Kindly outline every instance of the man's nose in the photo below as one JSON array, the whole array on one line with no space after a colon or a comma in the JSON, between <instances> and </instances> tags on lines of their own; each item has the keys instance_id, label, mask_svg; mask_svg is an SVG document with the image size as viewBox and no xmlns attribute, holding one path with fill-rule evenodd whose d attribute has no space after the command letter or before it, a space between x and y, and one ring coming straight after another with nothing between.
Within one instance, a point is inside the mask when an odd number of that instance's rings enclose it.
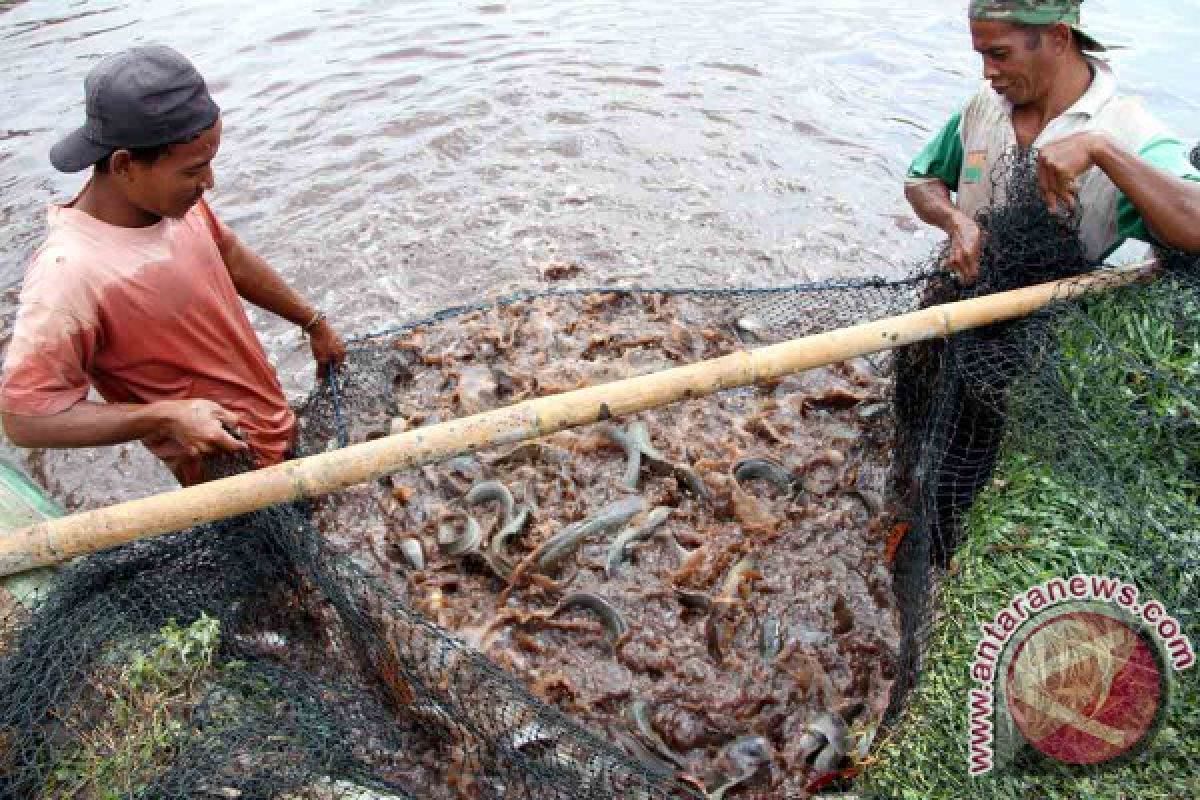
<instances>
[{"instance_id":1,"label":"man's nose","mask_svg":"<svg viewBox=\"0 0 1200 800\"><path fill-rule=\"evenodd\" d=\"M999 77L999 71L993 62L986 58L983 58L983 73L985 80L991 81L998 77Z\"/></svg>"},{"instance_id":2,"label":"man's nose","mask_svg":"<svg viewBox=\"0 0 1200 800\"><path fill-rule=\"evenodd\" d=\"M206 191L212 191L215 187L215 175L210 165L205 170L202 176L202 184Z\"/></svg>"}]
</instances>

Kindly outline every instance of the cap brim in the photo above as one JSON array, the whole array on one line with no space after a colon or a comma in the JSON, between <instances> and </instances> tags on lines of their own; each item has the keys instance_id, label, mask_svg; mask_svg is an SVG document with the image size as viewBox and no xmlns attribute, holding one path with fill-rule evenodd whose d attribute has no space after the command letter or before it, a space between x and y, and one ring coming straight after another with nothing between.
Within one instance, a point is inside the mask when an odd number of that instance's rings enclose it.
<instances>
[{"instance_id":1,"label":"cap brim","mask_svg":"<svg viewBox=\"0 0 1200 800\"><path fill-rule=\"evenodd\" d=\"M113 148L96 144L86 137L84 128L80 128L57 142L50 150L50 161L57 170L68 173L79 172L96 163L113 152Z\"/></svg>"},{"instance_id":2,"label":"cap brim","mask_svg":"<svg viewBox=\"0 0 1200 800\"><path fill-rule=\"evenodd\" d=\"M1081 49L1086 51L1105 52L1109 49L1078 26L1071 26L1080 44Z\"/></svg>"}]
</instances>

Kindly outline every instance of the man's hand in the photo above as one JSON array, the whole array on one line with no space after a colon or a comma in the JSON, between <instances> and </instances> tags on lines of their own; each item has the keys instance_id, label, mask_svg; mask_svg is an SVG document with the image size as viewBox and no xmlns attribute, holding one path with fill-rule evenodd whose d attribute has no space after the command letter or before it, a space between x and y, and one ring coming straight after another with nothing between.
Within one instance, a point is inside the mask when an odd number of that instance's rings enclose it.
<instances>
[{"instance_id":1,"label":"man's hand","mask_svg":"<svg viewBox=\"0 0 1200 800\"><path fill-rule=\"evenodd\" d=\"M155 404L163 419L163 425L160 437L150 437L160 442L169 439L188 457L195 458L223 451L230 452L246 451L249 445L230 433L238 430L238 418L234 413L211 401L202 399L166 401Z\"/></svg>"},{"instance_id":2,"label":"man's hand","mask_svg":"<svg viewBox=\"0 0 1200 800\"><path fill-rule=\"evenodd\" d=\"M1095 154L1100 143L1099 133L1084 131L1047 144L1038 151L1037 180L1039 189L1051 213L1074 213L1078 203L1079 177L1096 165Z\"/></svg>"},{"instance_id":3,"label":"man's hand","mask_svg":"<svg viewBox=\"0 0 1200 800\"><path fill-rule=\"evenodd\" d=\"M237 430L238 419L235 414L208 400L168 400L145 404L119 404L97 403L83 400L66 410L53 415L37 416L2 413L6 433L16 446L31 448L62 448L104 446L139 440L170 450L180 456L194 457L219 451L243 451L249 447L229 432Z\"/></svg>"},{"instance_id":4,"label":"man's hand","mask_svg":"<svg viewBox=\"0 0 1200 800\"><path fill-rule=\"evenodd\" d=\"M1122 145L1113 136L1099 132L1082 132L1053 142L1042 148L1039 154L1038 173L1039 187L1051 211L1057 211L1064 206L1073 212L1078 201L1078 178L1093 167L1098 167L1133 205L1156 243L1172 248L1194 253L1200 252L1200 181L1185 179L1157 167Z\"/></svg>"},{"instance_id":5,"label":"man's hand","mask_svg":"<svg viewBox=\"0 0 1200 800\"><path fill-rule=\"evenodd\" d=\"M943 230L949 237L949 251L945 267L954 272L962 285L971 285L977 280L982 249L982 235L979 227L973 219L956 208L952 200L949 188L938 179L928 179L908 183L905 188L905 195L920 219Z\"/></svg>"},{"instance_id":6,"label":"man's hand","mask_svg":"<svg viewBox=\"0 0 1200 800\"><path fill-rule=\"evenodd\" d=\"M313 356L317 363L317 372L318 380L324 378L330 368L340 367L344 362L346 354L346 347L342 339L327 321L323 319L310 332L310 345Z\"/></svg>"},{"instance_id":7,"label":"man's hand","mask_svg":"<svg viewBox=\"0 0 1200 800\"><path fill-rule=\"evenodd\" d=\"M946 266L957 275L961 284L967 286L974 284L979 278L979 265L982 249L982 233L977 223L964 213L956 213L947 229L950 247Z\"/></svg>"}]
</instances>

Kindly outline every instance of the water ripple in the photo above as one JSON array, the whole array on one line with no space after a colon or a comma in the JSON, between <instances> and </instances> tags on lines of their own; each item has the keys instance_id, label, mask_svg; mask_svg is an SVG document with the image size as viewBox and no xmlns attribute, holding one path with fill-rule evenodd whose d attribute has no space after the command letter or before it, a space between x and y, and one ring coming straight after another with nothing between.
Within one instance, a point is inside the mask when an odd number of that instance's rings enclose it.
<instances>
[{"instance_id":1,"label":"water ripple","mask_svg":"<svg viewBox=\"0 0 1200 800\"><path fill-rule=\"evenodd\" d=\"M100 56L139 41L166 41L186 52L204 73L227 118L214 205L245 239L321 302L340 327L351 332L473 299L482 291L529 285L539 260L569 259L582 265L584 283L645 277L678 285L764 283L875 271L882 252L898 265L925 255L937 240L907 210L900 184L909 157L977 85L979 72L959 6L938 0L840 0L832 5L733 0L675 4L604 0L449 3L444 0L377 0L319 8L277 0L180 0L170 4L38 2L0 4L0 120L0 222L0 286L16 281L42 233L45 204L75 192L82 178L53 173L45 155L58 136L82 122L82 77ZM1098 30L1135 46L1112 56L1129 86L1191 139L1200 134L1200 107L1189 77L1200 73L1195 10L1150 0L1135 20L1106 3L1088 11ZM255 315L291 393L301 392L311 372L286 323Z\"/></svg>"}]
</instances>

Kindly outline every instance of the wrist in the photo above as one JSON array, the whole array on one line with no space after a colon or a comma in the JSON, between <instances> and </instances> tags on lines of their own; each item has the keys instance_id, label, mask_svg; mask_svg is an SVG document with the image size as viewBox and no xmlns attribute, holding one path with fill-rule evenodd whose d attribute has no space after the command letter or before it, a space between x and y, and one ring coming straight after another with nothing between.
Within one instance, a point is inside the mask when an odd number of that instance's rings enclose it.
<instances>
[{"instance_id":1,"label":"wrist","mask_svg":"<svg viewBox=\"0 0 1200 800\"><path fill-rule=\"evenodd\" d=\"M960 235L966 229L975 224L973 219L956 207L952 207L948 212L945 223L942 227L945 233L950 236Z\"/></svg>"},{"instance_id":2,"label":"wrist","mask_svg":"<svg viewBox=\"0 0 1200 800\"><path fill-rule=\"evenodd\" d=\"M299 324L302 331L305 335L310 335L321 327L326 323L326 314L320 310L314 310L312 314L308 316Z\"/></svg>"},{"instance_id":3,"label":"wrist","mask_svg":"<svg viewBox=\"0 0 1200 800\"><path fill-rule=\"evenodd\" d=\"M142 438L150 436L167 436L173 432L178 414L179 401L164 400L134 407L134 413L139 433Z\"/></svg>"},{"instance_id":4,"label":"wrist","mask_svg":"<svg viewBox=\"0 0 1200 800\"><path fill-rule=\"evenodd\" d=\"M948 197L944 204L939 204L931 210L931 215L926 221L940 229L949 236L954 236L958 234L968 225L973 222L972 218L960 210Z\"/></svg>"},{"instance_id":5,"label":"wrist","mask_svg":"<svg viewBox=\"0 0 1200 800\"><path fill-rule=\"evenodd\" d=\"M1117 145L1114 139L1104 131L1091 131L1088 136L1087 142L1089 155L1093 164L1094 164L1107 174L1114 162L1114 156L1117 151Z\"/></svg>"}]
</instances>

